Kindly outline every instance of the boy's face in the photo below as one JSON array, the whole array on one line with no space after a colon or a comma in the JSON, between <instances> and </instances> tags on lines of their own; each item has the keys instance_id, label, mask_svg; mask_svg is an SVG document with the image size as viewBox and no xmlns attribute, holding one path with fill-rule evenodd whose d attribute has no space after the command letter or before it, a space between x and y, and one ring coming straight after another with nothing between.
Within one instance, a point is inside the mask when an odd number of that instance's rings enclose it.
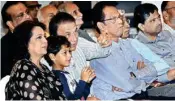
<instances>
[{"instance_id":1,"label":"boy's face","mask_svg":"<svg viewBox=\"0 0 175 101\"><path fill-rule=\"evenodd\" d=\"M151 34L154 35L156 35L162 31L162 25L160 15L158 12L158 11L155 10L154 13L150 13L150 16L146 19L144 24L143 25L143 31L142 29L143 32L151 35Z\"/></svg>"},{"instance_id":2,"label":"boy's face","mask_svg":"<svg viewBox=\"0 0 175 101\"><path fill-rule=\"evenodd\" d=\"M72 56L71 53L71 48L66 46L67 45L62 45L61 50L57 53L55 57L56 61L55 61L57 64L58 65L61 67L66 67L70 65L71 57Z\"/></svg>"}]
</instances>

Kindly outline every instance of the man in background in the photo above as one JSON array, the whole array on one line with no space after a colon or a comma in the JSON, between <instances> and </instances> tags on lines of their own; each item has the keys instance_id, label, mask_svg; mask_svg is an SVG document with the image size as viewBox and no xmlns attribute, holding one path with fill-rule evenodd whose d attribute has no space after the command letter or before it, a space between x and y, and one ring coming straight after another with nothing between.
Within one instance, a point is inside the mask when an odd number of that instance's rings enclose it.
<instances>
[{"instance_id":1,"label":"man in background","mask_svg":"<svg viewBox=\"0 0 175 101\"><path fill-rule=\"evenodd\" d=\"M161 5L161 7L164 23L163 30L165 30L169 31L172 35L173 36L175 37L175 1L163 1Z\"/></svg>"},{"instance_id":2,"label":"man in background","mask_svg":"<svg viewBox=\"0 0 175 101\"><path fill-rule=\"evenodd\" d=\"M1 12L3 23L8 29L8 33L4 36L1 39L1 78L5 76L10 74L12 68L14 63L13 60L15 53L15 48L14 44L16 41L15 37L14 36L13 31L15 28L17 26L23 22L27 20L32 20L31 16L30 16L26 6L25 6L24 2L16 1L7 1L2 8Z\"/></svg>"}]
</instances>

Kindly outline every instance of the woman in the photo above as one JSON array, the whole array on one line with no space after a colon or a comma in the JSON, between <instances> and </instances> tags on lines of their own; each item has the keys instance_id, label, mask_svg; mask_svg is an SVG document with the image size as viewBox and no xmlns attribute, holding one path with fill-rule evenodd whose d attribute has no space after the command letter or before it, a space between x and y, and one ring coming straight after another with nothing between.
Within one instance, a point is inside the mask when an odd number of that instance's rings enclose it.
<instances>
[{"instance_id":1,"label":"woman","mask_svg":"<svg viewBox=\"0 0 175 101\"><path fill-rule=\"evenodd\" d=\"M47 99L60 100L65 99L63 92L63 88L61 83L60 82L49 69L40 63L40 59L44 56L43 55L47 53L47 41L44 36L44 31L45 27L41 23L30 21L26 21L21 24L15 29L14 33L17 39L16 46L16 54L15 61L17 61L12 70L10 79L6 86L5 92L6 94L6 99L9 100L11 99L16 100L22 99L23 100L38 100L43 99L41 100Z\"/></svg>"}]
</instances>

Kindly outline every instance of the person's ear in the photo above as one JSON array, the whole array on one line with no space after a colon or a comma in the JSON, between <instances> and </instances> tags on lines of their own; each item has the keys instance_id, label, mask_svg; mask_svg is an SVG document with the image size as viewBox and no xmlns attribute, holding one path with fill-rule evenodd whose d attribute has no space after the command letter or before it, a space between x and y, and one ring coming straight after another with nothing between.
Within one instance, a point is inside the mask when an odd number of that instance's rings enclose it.
<instances>
[{"instance_id":1,"label":"person's ear","mask_svg":"<svg viewBox=\"0 0 175 101\"><path fill-rule=\"evenodd\" d=\"M138 24L138 28L142 31L144 31L144 25L140 23Z\"/></svg>"},{"instance_id":2,"label":"person's ear","mask_svg":"<svg viewBox=\"0 0 175 101\"><path fill-rule=\"evenodd\" d=\"M163 19L166 21L170 20L169 19L169 13L168 15L167 11L163 11L162 16L163 14Z\"/></svg>"},{"instance_id":3,"label":"person's ear","mask_svg":"<svg viewBox=\"0 0 175 101\"><path fill-rule=\"evenodd\" d=\"M12 33L14 29L15 28L12 21L7 21L6 24L9 28Z\"/></svg>"},{"instance_id":4,"label":"person's ear","mask_svg":"<svg viewBox=\"0 0 175 101\"><path fill-rule=\"evenodd\" d=\"M50 53L49 56L50 59L54 62L56 59L55 55L52 53Z\"/></svg>"},{"instance_id":5,"label":"person's ear","mask_svg":"<svg viewBox=\"0 0 175 101\"><path fill-rule=\"evenodd\" d=\"M101 31L105 31L106 30L105 25L101 22L97 22L97 26L100 30Z\"/></svg>"}]
</instances>

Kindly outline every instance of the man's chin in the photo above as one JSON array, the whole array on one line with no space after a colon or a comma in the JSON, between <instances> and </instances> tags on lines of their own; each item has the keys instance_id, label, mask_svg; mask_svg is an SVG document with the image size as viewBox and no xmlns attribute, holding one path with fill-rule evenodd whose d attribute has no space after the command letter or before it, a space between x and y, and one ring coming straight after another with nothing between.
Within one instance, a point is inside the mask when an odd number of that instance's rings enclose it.
<instances>
[{"instance_id":1,"label":"man's chin","mask_svg":"<svg viewBox=\"0 0 175 101\"><path fill-rule=\"evenodd\" d=\"M70 47L72 48L69 50L74 51L76 50L76 47Z\"/></svg>"}]
</instances>

